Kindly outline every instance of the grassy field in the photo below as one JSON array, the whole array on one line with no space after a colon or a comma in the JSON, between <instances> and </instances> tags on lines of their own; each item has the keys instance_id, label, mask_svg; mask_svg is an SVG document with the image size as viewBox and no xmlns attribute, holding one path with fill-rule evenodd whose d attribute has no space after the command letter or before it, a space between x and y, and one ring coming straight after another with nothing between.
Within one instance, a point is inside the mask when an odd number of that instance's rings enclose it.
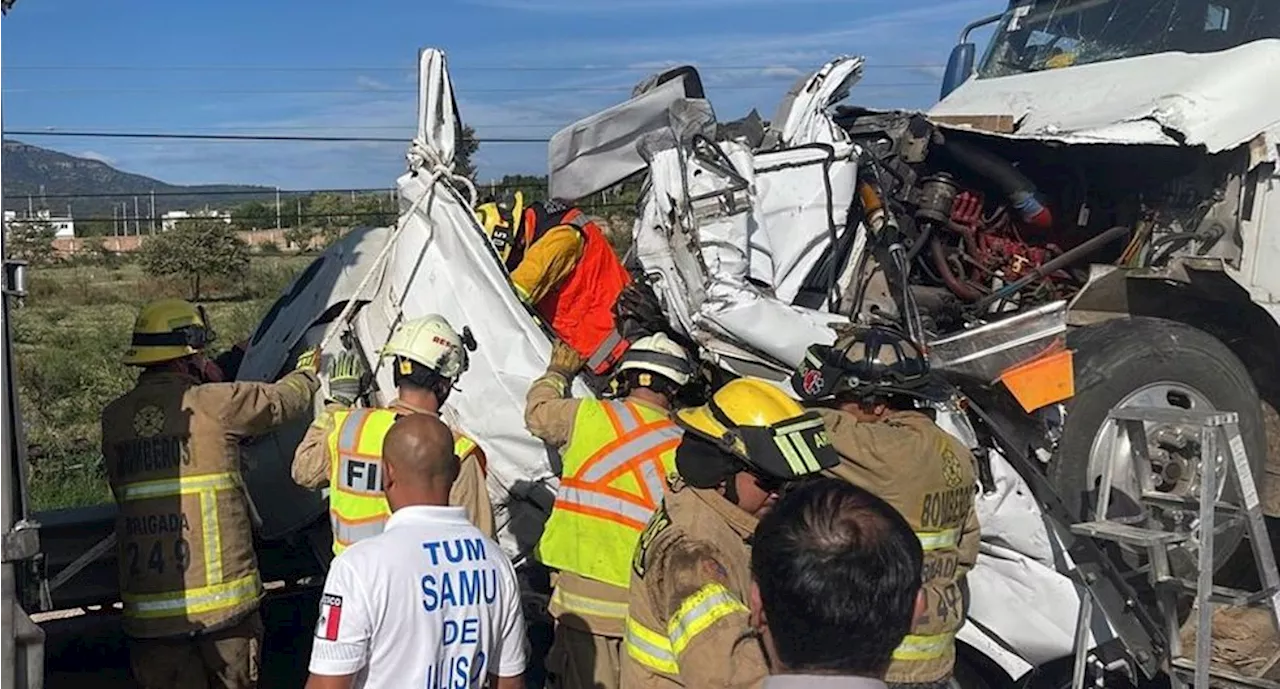
<instances>
[{"instance_id":1,"label":"grassy field","mask_svg":"<svg viewBox=\"0 0 1280 689\"><path fill-rule=\"evenodd\" d=\"M80 506L110 501L99 445L99 413L107 402L132 387L137 371L120 363L135 316L142 303L161 297L187 297L183 281L150 278L132 263L114 265L43 268L30 268L26 304L12 312L16 363L29 462L29 478L35 510ZM246 278L232 283L212 283L202 296L217 336L212 353L220 352L248 335L292 276L312 260L307 256L254 257Z\"/></svg>"}]
</instances>

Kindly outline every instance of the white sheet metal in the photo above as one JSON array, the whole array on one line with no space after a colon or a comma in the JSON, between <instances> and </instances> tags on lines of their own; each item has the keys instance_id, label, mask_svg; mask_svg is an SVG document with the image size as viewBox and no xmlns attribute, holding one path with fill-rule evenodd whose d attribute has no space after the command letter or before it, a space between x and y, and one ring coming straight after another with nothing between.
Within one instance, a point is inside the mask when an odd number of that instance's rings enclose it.
<instances>
[{"instance_id":1,"label":"white sheet metal","mask_svg":"<svg viewBox=\"0 0 1280 689\"><path fill-rule=\"evenodd\" d=\"M815 143L831 144L849 141L847 134L831 120L827 113L827 109L847 96L850 90L861 78L865 59L861 57L841 56L830 61L812 74L798 81L787 94L776 113L770 128L783 146L798 146Z\"/></svg>"},{"instance_id":2,"label":"white sheet metal","mask_svg":"<svg viewBox=\"0 0 1280 689\"><path fill-rule=\"evenodd\" d=\"M1280 90L1270 87L1280 70L1280 39L1264 39L1221 52L1200 54L1165 53L996 78L971 78L931 109L929 115L1010 115L1017 124L1013 137L1054 140L1070 143L1108 143L1203 146L1210 152L1229 150L1280 127ZM1275 159L1274 137L1267 153Z\"/></svg>"}]
</instances>

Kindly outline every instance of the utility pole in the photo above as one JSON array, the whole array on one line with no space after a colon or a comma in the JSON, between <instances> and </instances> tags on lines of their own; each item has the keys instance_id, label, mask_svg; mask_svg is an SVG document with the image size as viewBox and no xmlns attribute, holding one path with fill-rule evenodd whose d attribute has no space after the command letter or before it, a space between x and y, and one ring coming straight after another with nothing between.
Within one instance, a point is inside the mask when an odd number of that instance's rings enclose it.
<instances>
[{"instance_id":1,"label":"utility pole","mask_svg":"<svg viewBox=\"0 0 1280 689\"><path fill-rule=\"evenodd\" d=\"M118 208L113 204L113 235L117 237L119 236Z\"/></svg>"},{"instance_id":2,"label":"utility pole","mask_svg":"<svg viewBox=\"0 0 1280 689\"><path fill-rule=\"evenodd\" d=\"M28 193L28 219L32 218L34 214L33 211L33 201L32 196Z\"/></svg>"},{"instance_id":3,"label":"utility pole","mask_svg":"<svg viewBox=\"0 0 1280 689\"><path fill-rule=\"evenodd\" d=\"M139 226L140 219L138 197L134 195L133 200L134 204L135 222L135 235L140 235L140 224Z\"/></svg>"},{"instance_id":4,"label":"utility pole","mask_svg":"<svg viewBox=\"0 0 1280 689\"><path fill-rule=\"evenodd\" d=\"M302 226L301 200L300 196L297 200L297 222L295 227L301 228Z\"/></svg>"},{"instance_id":5,"label":"utility pole","mask_svg":"<svg viewBox=\"0 0 1280 689\"><path fill-rule=\"evenodd\" d=\"M275 191L276 205L276 229L278 232L281 228L281 206L280 191L277 185Z\"/></svg>"},{"instance_id":6,"label":"utility pole","mask_svg":"<svg viewBox=\"0 0 1280 689\"><path fill-rule=\"evenodd\" d=\"M150 234L155 235L155 230L156 213L155 210L155 193L153 188L150 192L150 220L149 224Z\"/></svg>"}]
</instances>

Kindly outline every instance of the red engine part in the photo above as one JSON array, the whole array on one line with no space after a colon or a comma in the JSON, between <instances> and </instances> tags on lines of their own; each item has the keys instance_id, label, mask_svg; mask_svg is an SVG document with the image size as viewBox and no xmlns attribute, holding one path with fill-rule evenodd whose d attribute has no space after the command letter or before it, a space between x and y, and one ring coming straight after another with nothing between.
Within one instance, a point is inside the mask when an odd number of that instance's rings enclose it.
<instances>
[{"instance_id":1,"label":"red engine part","mask_svg":"<svg viewBox=\"0 0 1280 689\"><path fill-rule=\"evenodd\" d=\"M961 236L959 255L946 260L940 247L934 252L935 263L949 287L963 298L973 300L984 290L990 288L993 278L999 277L1004 282L1012 282L1032 272L1059 253L1058 248L1052 245L1038 245L1029 243L1022 238L1020 224L1004 206L990 216L984 215L985 201L981 193L965 190L957 195L953 204L949 227ZM1052 286L1055 276L1045 276L1044 281Z\"/></svg>"}]
</instances>

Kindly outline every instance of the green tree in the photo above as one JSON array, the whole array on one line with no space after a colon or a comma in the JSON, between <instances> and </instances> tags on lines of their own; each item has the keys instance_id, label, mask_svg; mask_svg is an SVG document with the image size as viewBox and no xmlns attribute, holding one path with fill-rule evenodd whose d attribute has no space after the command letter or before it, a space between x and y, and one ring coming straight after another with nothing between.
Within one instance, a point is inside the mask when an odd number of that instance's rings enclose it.
<instances>
[{"instance_id":1,"label":"green tree","mask_svg":"<svg viewBox=\"0 0 1280 689\"><path fill-rule=\"evenodd\" d=\"M192 219L179 222L174 230L150 237L144 241L140 251L140 262L146 273L155 276L179 275L189 281L191 300L201 299L201 280L207 276L225 277L235 280L243 279L249 267L250 257L248 245L236 235L230 225L218 219Z\"/></svg>"},{"instance_id":2,"label":"green tree","mask_svg":"<svg viewBox=\"0 0 1280 689\"><path fill-rule=\"evenodd\" d=\"M232 222L236 229L244 231L273 228L276 220L276 211L274 204L269 205L260 201L251 201L235 207L231 212Z\"/></svg>"},{"instance_id":3,"label":"green tree","mask_svg":"<svg viewBox=\"0 0 1280 689\"><path fill-rule=\"evenodd\" d=\"M5 226L6 244L9 258L23 260L34 266L49 265L57 261L57 255L52 244L57 231L50 223L18 221L9 223Z\"/></svg>"},{"instance_id":4,"label":"green tree","mask_svg":"<svg viewBox=\"0 0 1280 689\"><path fill-rule=\"evenodd\" d=\"M454 171L458 174L464 176L474 181L477 170L472 162L472 155L478 151L479 145L474 128L468 125L463 125L455 149Z\"/></svg>"},{"instance_id":5,"label":"green tree","mask_svg":"<svg viewBox=\"0 0 1280 689\"><path fill-rule=\"evenodd\" d=\"M284 239L291 245L296 247L301 251L306 251L309 247L311 241L315 234L314 228L306 226L300 226L298 227L291 227L284 231Z\"/></svg>"}]
</instances>

